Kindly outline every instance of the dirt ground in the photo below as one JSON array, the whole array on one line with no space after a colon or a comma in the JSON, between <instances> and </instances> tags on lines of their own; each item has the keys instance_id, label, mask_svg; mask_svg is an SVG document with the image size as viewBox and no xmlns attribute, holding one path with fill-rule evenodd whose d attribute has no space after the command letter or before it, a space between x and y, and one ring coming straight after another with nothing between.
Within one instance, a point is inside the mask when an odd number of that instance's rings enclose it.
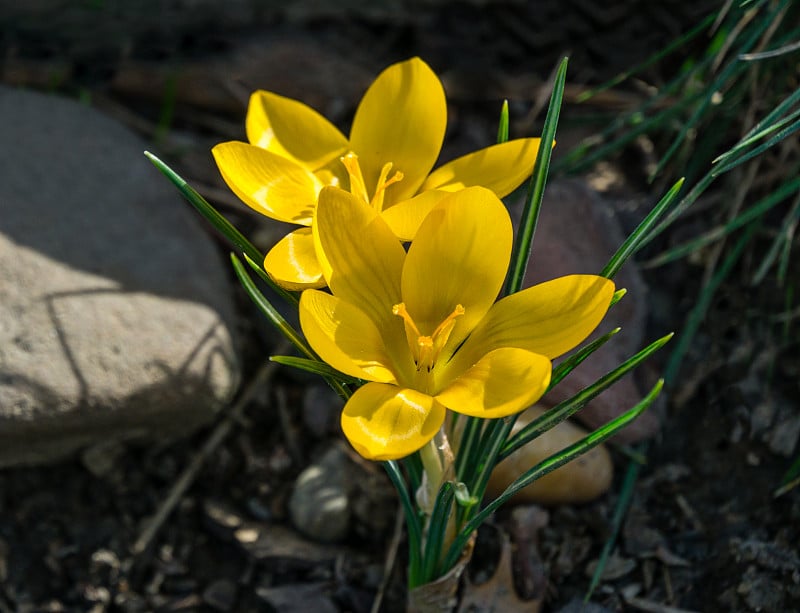
<instances>
[{"instance_id":1,"label":"dirt ground","mask_svg":"<svg viewBox=\"0 0 800 613\"><path fill-rule=\"evenodd\" d=\"M38 19L34 9L2 15L3 83L61 92L84 99L146 136L167 161L254 237L267 230L224 190L208 151L215 142L243 138L244 109L249 92L259 86L306 100L344 128L363 89L382 67L411 55L422 55L443 78L451 106L445 158L493 141L501 98L512 101L512 136L536 134L549 75L563 54L571 55L569 84L562 122L564 146L588 133L572 103L582 84L596 84L660 47L704 10L702 3L619 3L607 11L573 0L568 2L500 3L490 12L473 3L430 3L410 14L388 6L365 18L308 3L304 11L253 11L251 4L233 2L224 17L201 1L192 13L171 2L160 16L128 15L122 6L100 3L58 13L62 21ZM351 462L359 490L349 539L342 545L315 544L296 533L287 518L287 502L295 477L338 439L335 402L314 380L264 364L276 340L239 294L247 397L215 424L183 441L157 447L107 447L55 466L0 470L0 611L370 611L378 594L384 611L403 611L403 542L395 559L390 555L398 540L397 503L379 465ZM592 598L596 611L800 611L800 487L775 497L781 479L797 455L800 365L796 316L782 319L785 292L769 279L755 289L746 282L758 260L753 253L719 291L669 393L663 430L649 443L609 565ZM615 449L616 479L610 494L591 504L548 509L546 525L532 538L515 537L526 558L515 567L516 581L545 591L545 611L577 611L590 582L590 572L612 530L613 515L631 459ZM686 260L644 272L651 300L650 339L681 328L695 298L701 261ZM513 533L518 519L508 510L500 512L481 538L488 544L477 556L471 580L497 581L491 549L497 529ZM635 151L615 165L624 180L609 190L636 202L655 202L659 194L648 193ZM672 226L650 253L701 227L704 219L696 216ZM604 102L611 108L636 103L636 92L619 90ZM656 83L680 62L673 60L655 67L649 76ZM154 516L174 494L174 510L153 523ZM641 210L622 220L631 227Z\"/></svg>"}]
</instances>

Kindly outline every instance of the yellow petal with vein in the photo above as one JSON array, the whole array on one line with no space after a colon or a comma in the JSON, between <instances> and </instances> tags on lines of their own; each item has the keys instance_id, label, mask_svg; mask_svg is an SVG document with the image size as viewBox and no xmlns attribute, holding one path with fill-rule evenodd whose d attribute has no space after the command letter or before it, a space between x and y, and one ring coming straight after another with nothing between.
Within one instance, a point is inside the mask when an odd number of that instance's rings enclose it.
<instances>
[{"instance_id":1,"label":"yellow petal with vein","mask_svg":"<svg viewBox=\"0 0 800 613\"><path fill-rule=\"evenodd\" d=\"M552 359L572 349L584 341L599 324L607 311L614 292L614 284L609 280L595 275L568 275L531 287L506 297L495 303L486 316L453 358L453 363L459 362L458 368L464 368L489 351L501 347L516 347L540 354Z\"/></svg>"},{"instance_id":2,"label":"yellow petal with vein","mask_svg":"<svg viewBox=\"0 0 800 613\"><path fill-rule=\"evenodd\" d=\"M403 299L410 314L423 334L428 335L460 304L464 309L464 314L458 317L448 344L454 347L469 333L492 305L504 281L510 256L512 240L512 227L510 218L502 202L489 190L477 186L451 194L435 206L422 223L408 252L402 278Z\"/></svg>"},{"instance_id":3,"label":"yellow petal with vein","mask_svg":"<svg viewBox=\"0 0 800 613\"><path fill-rule=\"evenodd\" d=\"M544 356L517 348L501 348L490 352L454 380L440 393L434 397L447 407L456 412L482 418L500 418L519 412L534 403L543 395L549 384L552 369L550 360Z\"/></svg>"},{"instance_id":4,"label":"yellow petal with vein","mask_svg":"<svg viewBox=\"0 0 800 613\"><path fill-rule=\"evenodd\" d=\"M430 211L444 198L448 196L449 192L437 190L430 190L412 198L395 204L381 213L383 219L399 239L403 241L409 241L413 240L420 226Z\"/></svg>"},{"instance_id":5,"label":"yellow petal with vein","mask_svg":"<svg viewBox=\"0 0 800 613\"><path fill-rule=\"evenodd\" d=\"M333 294L358 307L373 320L382 331L393 329L402 330L402 322L391 313L392 306L400 302L400 278L405 255L402 245L376 211L358 200L355 196L338 188L328 187L321 191L313 229L323 267Z\"/></svg>"},{"instance_id":6,"label":"yellow petal with vein","mask_svg":"<svg viewBox=\"0 0 800 613\"><path fill-rule=\"evenodd\" d=\"M393 163L392 172L401 171L404 179L387 188L385 206L410 198L415 194L438 158L446 128L447 112L444 90L438 78L428 65L417 57L388 67L380 74L367 91L361 101L355 115L350 136L350 148L357 154L368 191L372 196L383 164Z\"/></svg>"},{"instance_id":7,"label":"yellow petal with vein","mask_svg":"<svg viewBox=\"0 0 800 613\"><path fill-rule=\"evenodd\" d=\"M301 290L316 287L324 287L326 283L314 249L314 243L310 228L301 228L288 234L271 249L264 260L264 268L273 280L286 289L293 290Z\"/></svg>"},{"instance_id":8,"label":"yellow petal with vein","mask_svg":"<svg viewBox=\"0 0 800 613\"><path fill-rule=\"evenodd\" d=\"M395 377L386 366L388 361L380 332L369 318L357 308L327 293L316 290L303 291L299 305L299 313L302 330L312 348L324 361L343 373L363 379L387 383L395 383Z\"/></svg>"},{"instance_id":9,"label":"yellow petal with vein","mask_svg":"<svg viewBox=\"0 0 800 613\"><path fill-rule=\"evenodd\" d=\"M519 186L532 172L537 155L540 142L540 138L524 138L497 144L463 156L441 166L431 173L422 186L420 190L437 189L452 191L475 185L481 185L493 191L499 197L506 196Z\"/></svg>"},{"instance_id":10,"label":"yellow petal with vein","mask_svg":"<svg viewBox=\"0 0 800 613\"><path fill-rule=\"evenodd\" d=\"M232 141L217 145L211 150L223 178L232 191L246 204L260 213L277 220L304 225L309 225L314 212L317 195L322 185L314 175L295 162L255 146L244 143Z\"/></svg>"},{"instance_id":11,"label":"yellow petal with vein","mask_svg":"<svg viewBox=\"0 0 800 613\"><path fill-rule=\"evenodd\" d=\"M447 410L432 397L414 390L378 383L368 383L357 390L344 407L341 419L343 432L358 453L369 460L393 460L405 457L418 450L430 441L442 425Z\"/></svg>"},{"instance_id":12,"label":"yellow petal with vein","mask_svg":"<svg viewBox=\"0 0 800 613\"><path fill-rule=\"evenodd\" d=\"M251 95L246 118L246 130L249 142L254 145L290 159L313 172L345 153L348 147L348 140L338 129L318 112L301 102L266 91L256 91Z\"/></svg>"}]
</instances>

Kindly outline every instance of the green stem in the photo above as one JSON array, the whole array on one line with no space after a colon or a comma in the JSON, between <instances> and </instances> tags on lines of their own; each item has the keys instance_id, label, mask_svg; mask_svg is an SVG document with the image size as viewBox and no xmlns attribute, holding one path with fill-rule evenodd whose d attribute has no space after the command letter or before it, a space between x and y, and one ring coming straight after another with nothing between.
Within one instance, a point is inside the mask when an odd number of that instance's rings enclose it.
<instances>
[{"instance_id":1,"label":"green stem","mask_svg":"<svg viewBox=\"0 0 800 613\"><path fill-rule=\"evenodd\" d=\"M421 558L422 532L418 517L399 467L395 461L385 461L383 465L398 494L403 510L407 526L409 542L408 551L409 551L408 582L411 587L421 584Z\"/></svg>"},{"instance_id":2,"label":"green stem","mask_svg":"<svg viewBox=\"0 0 800 613\"><path fill-rule=\"evenodd\" d=\"M441 568L449 568L456 563L471 535L488 517L511 497L529 484L587 452L612 436L640 415L655 399L664 385L661 379L641 402L626 412L599 429L566 448L561 452L544 460L526 472L516 480L496 499L487 504L482 510L477 513L462 527L446 555Z\"/></svg>"}]
</instances>

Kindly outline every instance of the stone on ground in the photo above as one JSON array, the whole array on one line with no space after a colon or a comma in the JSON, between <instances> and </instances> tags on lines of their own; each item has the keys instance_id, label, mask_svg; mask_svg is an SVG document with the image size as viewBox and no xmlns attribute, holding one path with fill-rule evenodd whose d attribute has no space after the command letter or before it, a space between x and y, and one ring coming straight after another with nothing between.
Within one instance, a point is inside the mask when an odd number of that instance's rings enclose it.
<instances>
[{"instance_id":1,"label":"stone on ground","mask_svg":"<svg viewBox=\"0 0 800 613\"><path fill-rule=\"evenodd\" d=\"M0 466L51 461L97 443L134 438L159 439L187 433L210 419L231 396L238 381L238 365L231 332L234 320L230 289L223 261L194 212L183 202L175 189L143 156L146 144L119 124L74 100L0 87L0 250Z\"/></svg>"}]
</instances>

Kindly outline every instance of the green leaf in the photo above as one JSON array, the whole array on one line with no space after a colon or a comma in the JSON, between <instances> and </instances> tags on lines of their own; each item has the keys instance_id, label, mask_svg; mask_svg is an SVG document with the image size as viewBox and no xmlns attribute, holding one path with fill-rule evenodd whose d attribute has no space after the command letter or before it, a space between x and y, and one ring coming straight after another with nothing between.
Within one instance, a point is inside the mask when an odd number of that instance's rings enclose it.
<instances>
[{"instance_id":1,"label":"green leaf","mask_svg":"<svg viewBox=\"0 0 800 613\"><path fill-rule=\"evenodd\" d=\"M671 333L654 342L587 387L572 397L558 404L530 423L518 432L506 443L498 457L499 462L538 436L562 422L582 408L592 399L616 382L662 347L673 337Z\"/></svg>"},{"instance_id":2,"label":"green leaf","mask_svg":"<svg viewBox=\"0 0 800 613\"><path fill-rule=\"evenodd\" d=\"M335 369L326 363L321 361L293 356L271 356L270 360L277 363L327 377L337 379L342 383L346 384L350 383L357 384L361 383L361 380L343 373Z\"/></svg>"},{"instance_id":3,"label":"green leaf","mask_svg":"<svg viewBox=\"0 0 800 613\"><path fill-rule=\"evenodd\" d=\"M465 483L469 483L472 495L479 500L483 499L490 476L499 461L499 454L504 443L512 431L517 416L510 416L502 419L482 420L487 421L477 446L478 453L473 464L469 465L471 472L464 478ZM465 519L471 515L472 510L462 507L457 510L456 519L456 524L461 525ZM450 567L445 567L446 571Z\"/></svg>"},{"instance_id":4,"label":"green leaf","mask_svg":"<svg viewBox=\"0 0 800 613\"><path fill-rule=\"evenodd\" d=\"M622 329L618 327L591 342L553 369L550 382L547 391L553 388L565 378L569 373L593 353L607 342Z\"/></svg>"},{"instance_id":5,"label":"green leaf","mask_svg":"<svg viewBox=\"0 0 800 613\"><path fill-rule=\"evenodd\" d=\"M480 502L477 497L470 495L469 489L465 483L459 481L455 483L455 497L458 504L463 507L470 509Z\"/></svg>"},{"instance_id":6,"label":"green leaf","mask_svg":"<svg viewBox=\"0 0 800 613\"><path fill-rule=\"evenodd\" d=\"M455 473L458 479L465 480L467 477L465 473L474 469L479 464L479 458L478 454L480 434L486 421L476 417L459 416L459 419L464 419L464 424L458 449L455 460Z\"/></svg>"},{"instance_id":7,"label":"green leaf","mask_svg":"<svg viewBox=\"0 0 800 613\"><path fill-rule=\"evenodd\" d=\"M611 302L609 303L609 309L619 302L627 293L627 288L621 288L616 290L612 296Z\"/></svg>"},{"instance_id":8,"label":"green leaf","mask_svg":"<svg viewBox=\"0 0 800 613\"><path fill-rule=\"evenodd\" d=\"M668 45L652 55L642 62L627 70L619 74L605 83L593 89L585 91L578 96L576 100L577 103L583 103L600 93L618 85L633 76L648 68L676 51L684 51L686 44L711 25L714 21L716 15L712 13L698 23L686 33L676 38Z\"/></svg>"},{"instance_id":9,"label":"green leaf","mask_svg":"<svg viewBox=\"0 0 800 613\"><path fill-rule=\"evenodd\" d=\"M640 415L657 397L663 386L663 380L659 380L649 393L639 403L607 424L556 454L544 460L527 471L506 488L502 494L489 503L463 526L446 554L442 568L449 568L457 561L472 532L503 504L519 491L535 481L592 449L617 433Z\"/></svg>"},{"instance_id":10,"label":"green leaf","mask_svg":"<svg viewBox=\"0 0 800 613\"><path fill-rule=\"evenodd\" d=\"M144 154L156 167L161 172L176 186L181 193L211 224L243 253L247 254L250 258L256 261L263 261L264 257L257 248L250 243L239 231L179 175L156 156L146 150Z\"/></svg>"},{"instance_id":11,"label":"green leaf","mask_svg":"<svg viewBox=\"0 0 800 613\"><path fill-rule=\"evenodd\" d=\"M433 581L449 569L440 569L439 562L442 556L442 551L455 492L452 482L445 482L439 489L430 518L423 555L423 564L422 583L427 583Z\"/></svg>"},{"instance_id":12,"label":"green leaf","mask_svg":"<svg viewBox=\"0 0 800 613\"><path fill-rule=\"evenodd\" d=\"M522 214L520 228L514 244L511 259L511 269L505 289L505 294L511 294L520 290L524 279L548 173L565 86L568 58L564 58L557 71L553 90L544 124L539 148Z\"/></svg>"},{"instance_id":13,"label":"green leaf","mask_svg":"<svg viewBox=\"0 0 800 613\"><path fill-rule=\"evenodd\" d=\"M595 571L592 576L587 592L584 598L584 602L588 602L602 575L614 546L626 512L634 491L635 483L642 465L641 461L631 460L628 465L617 500L611 522L611 533L607 538L598 560ZM642 454L646 451L647 443L643 443L637 451Z\"/></svg>"},{"instance_id":14,"label":"green leaf","mask_svg":"<svg viewBox=\"0 0 800 613\"><path fill-rule=\"evenodd\" d=\"M408 535L408 550L409 554L408 575L408 584L410 588L422 584L422 568L421 564L422 530L416 511L399 467L396 461L384 461L383 465L398 494L405 518Z\"/></svg>"},{"instance_id":15,"label":"green leaf","mask_svg":"<svg viewBox=\"0 0 800 613\"><path fill-rule=\"evenodd\" d=\"M612 279L623 265L642 245L649 236L653 228L676 198L685 180L679 179L623 243L602 270L600 276Z\"/></svg>"},{"instance_id":16,"label":"green leaf","mask_svg":"<svg viewBox=\"0 0 800 613\"><path fill-rule=\"evenodd\" d=\"M501 110L497 136L497 143L504 143L508 141L509 137L509 112L508 101L504 100Z\"/></svg>"},{"instance_id":17,"label":"green leaf","mask_svg":"<svg viewBox=\"0 0 800 613\"><path fill-rule=\"evenodd\" d=\"M250 298L273 325L304 355L312 361L320 361L318 357L306 343L302 336L289 324L262 293L255 284L240 261L235 254L230 254L235 274ZM327 383L345 400L350 397L351 392L341 381L342 374L337 372L336 376L323 375ZM256 271L260 270L259 266L245 255L248 265Z\"/></svg>"},{"instance_id":18,"label":"green leaf","mask_svg":"<svg viewBox=\"0 0 800 613\"><path fill-rule=\"evenodd\" d=\"M728 235L734 231L749 224L760 217L776 205L781 203L800 188L800 177L783 185L763 198L723 225L704 232L701 236L678 245L653 258L646 263L650 267L659 266L682 258Z\"/></svg>"},{"instance_id":19,"label":"green leaf","mask_svg":"<svg viewBox=\"0 0 800 613\"><path fill-rule=\"evenodd\" d=\"M263 262L265 256L251 243L222 215L195 190L178 174L156 156L146 150L144 154L158 170L172 182L191 205L241 252L255 262ZM275 291L291 303L297 304L297 297L283 289L267 276L265 280Z\"/></svg>"},{"instance_id":20,"label":"green leaf","mask_svg":"<svg viewBox=\"0 0 800 613\"><path fill-rule=\"evenodd\" d=\"M698 299L689 314L686 322L667 363L664 373L664 377L668 383L673 383L683 363L686 354L696 333L704 319L708 308L717 289L732 271L734 265L742 254L746 245L756 230L757 224L749 224L723 262L722 266L717 270L709 282L702 290Z\"/></svg>"},{"instance_id":21,"label":"green leaf","mask_svg":"<svg viewBox=\"0 0 800 613\"><path fill-rule=\"evenodd\" d=\"M316 354L310 349L300 334L290 325L261 292L250 277L239 258L232 252L231 259L235 274L250 298L273 325L302 353L309 358L313 359L317 358ZM246 260L251 267L258 269L257 265L245 255Z\"/></svg>"}]
</instances>

